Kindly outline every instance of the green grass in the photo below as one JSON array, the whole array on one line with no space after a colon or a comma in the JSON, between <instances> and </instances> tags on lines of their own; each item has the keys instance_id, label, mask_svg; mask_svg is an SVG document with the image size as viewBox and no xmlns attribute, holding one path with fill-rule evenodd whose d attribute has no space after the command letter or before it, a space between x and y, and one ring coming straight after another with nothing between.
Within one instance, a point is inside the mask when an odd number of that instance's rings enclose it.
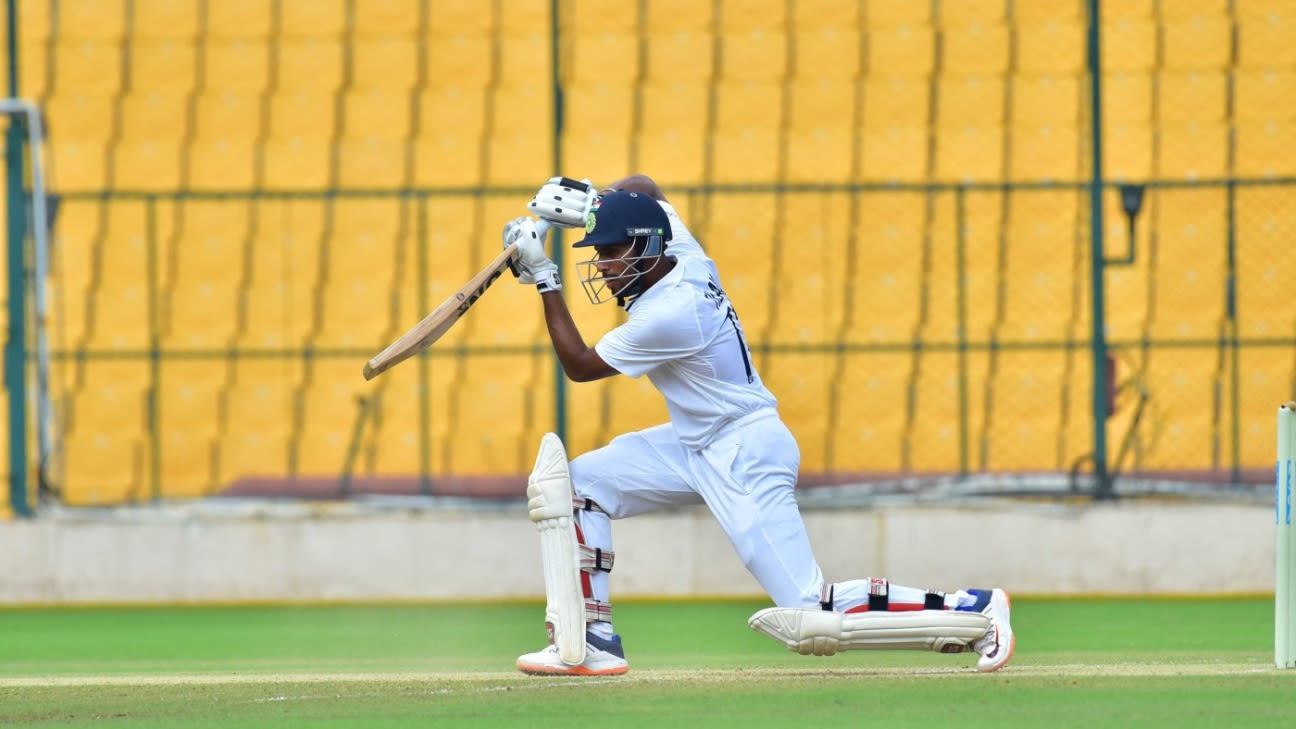
<instances>
[{"instance_id":1,"label":"green grass","mask_svg":"<svg viewBox=\"0 0 1296 729\"><path fill-rule=\"evenodd\" d=\"M1018 600L1014 603L1014 626L1019 636L1017 657L1007 670L986 676L971 672L972 657L903 652L856 652L829 658L797 657L747 629L745 620L762 602L617 604L617 619L633 669L625 678L589 680L531 678L512 671L513 658L544 643L538 605L0 609L0 725L193 729L201 727L527 727L586 724L595 727L788 726L1075 726L1296 726L1296 673L1272 669L1272 600L1116 601Z\"/></svg>"}]
</instances>

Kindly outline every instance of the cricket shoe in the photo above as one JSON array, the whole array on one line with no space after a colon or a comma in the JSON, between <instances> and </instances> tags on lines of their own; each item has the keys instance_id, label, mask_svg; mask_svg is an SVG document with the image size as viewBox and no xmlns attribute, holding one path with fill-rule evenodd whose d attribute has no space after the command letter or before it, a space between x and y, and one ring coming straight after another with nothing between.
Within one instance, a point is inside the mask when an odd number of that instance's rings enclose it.
<instances>
[{"instance_id":1,"label":"cricket shoe","mask_svg":"<svg viewBox=\"0 0 1296 729\"><path fill-rule=\"evenodd\" d=\"M586 676L608 676L625 674L629 668L625 658L620 636L614 634L611 639L605 639L587 630L585 658L582 663L574 665L563 662L555 645L551 644L541 651L522 655L517 659L516 666L521 672L532 675Z\"/></svg>"},{"instance_id":2,"label":"cricket shoe","mask_svg":"<svg viewBox=\"0 0 1296 729\"><path fill-rule=\"evenodd\" d=\"M1010 622L1010 598L1004 590L996 588L992 590L969 590L970 593L978 596L978 605L983 599L986 603L979 611L990 619L990 625L985 635L973 643L972 647L979 655L977 666L978 672L992 672L1004 667L1012 658L1015 648L1015 637Z\"/></svg>"}]
</instances>

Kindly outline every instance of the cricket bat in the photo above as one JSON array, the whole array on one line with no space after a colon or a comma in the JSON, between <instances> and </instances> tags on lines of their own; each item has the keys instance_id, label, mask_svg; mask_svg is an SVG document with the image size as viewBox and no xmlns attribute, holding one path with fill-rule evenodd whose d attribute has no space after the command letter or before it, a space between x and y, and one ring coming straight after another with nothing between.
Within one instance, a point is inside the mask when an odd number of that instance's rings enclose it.
<instances>
[{"instance_id":1,"label":"cricket bat","mask_svg":"<svg viewBox=\"0 0 1296 729\"><path fill-rule=\"evenodd\" d=\"M364 380L370 380L401 362L431 346L451 328L504 272L510 261L518 256L516 244L510 244L485 267L423 319L367 362L363 369ZM541 219L536 225L542 236L550 225Z\"/></svg>"}]
</instances>

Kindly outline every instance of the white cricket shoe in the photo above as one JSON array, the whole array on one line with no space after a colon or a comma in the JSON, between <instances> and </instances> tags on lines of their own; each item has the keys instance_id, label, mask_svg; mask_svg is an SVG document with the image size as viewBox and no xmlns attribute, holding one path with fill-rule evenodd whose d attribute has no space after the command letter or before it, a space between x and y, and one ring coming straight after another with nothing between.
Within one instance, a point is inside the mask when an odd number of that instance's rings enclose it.
<instances>
[{"instance_id":1,"label":"white cricket shoe","mask_svg":"<svg viewBox=\"0 0 1296 729\"><path fill-rule=\"evenodd\" d=\"M1004 667L1012 658L1015 648L1015 637L1010 622L1010 598L1004 590L996 588L989 592L989 601L981 611L991 622L986 634L971 645L980 656L976 665L979 672L992 672ZM969 591L982 597L986 592L982 590L973 590Z\"/></svg>"},{"instance_id":2,"label":"white cricket shoe","mask_svg":"<svg viewBox=\"0 0 1296 729\"><path fill-rule=\"evenodd\" d=\"M626 660L619 635L615 635L610 639L605 639L591 632L586 633L586 654L583 662L576 665L567 664L561 660L557 647L551 644L541 651L522 655L517 659L516 666L521 672L532 675L593 676L608 676L625 674L628 670L628 664Z\"/></svg>"}]
</instances>

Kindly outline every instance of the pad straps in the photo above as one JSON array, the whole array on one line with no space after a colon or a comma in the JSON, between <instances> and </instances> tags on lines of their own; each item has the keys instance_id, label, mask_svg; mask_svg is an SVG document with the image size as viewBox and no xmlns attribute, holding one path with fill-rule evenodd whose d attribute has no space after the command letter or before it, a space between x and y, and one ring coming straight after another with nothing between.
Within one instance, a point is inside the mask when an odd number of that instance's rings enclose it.
<instances>
[{"instance_id":1,"label":"pad straps","mask_svg":"<svg viewBox=\"0 0 1296 729\"><path fill-rule=\"evenodd\" d=\"M615 553L610 550L605 550L580 543L578 547L580 554L580 570L591 574L597 571L610 572L613 566Z\"/></svg>"}]
</instances>

